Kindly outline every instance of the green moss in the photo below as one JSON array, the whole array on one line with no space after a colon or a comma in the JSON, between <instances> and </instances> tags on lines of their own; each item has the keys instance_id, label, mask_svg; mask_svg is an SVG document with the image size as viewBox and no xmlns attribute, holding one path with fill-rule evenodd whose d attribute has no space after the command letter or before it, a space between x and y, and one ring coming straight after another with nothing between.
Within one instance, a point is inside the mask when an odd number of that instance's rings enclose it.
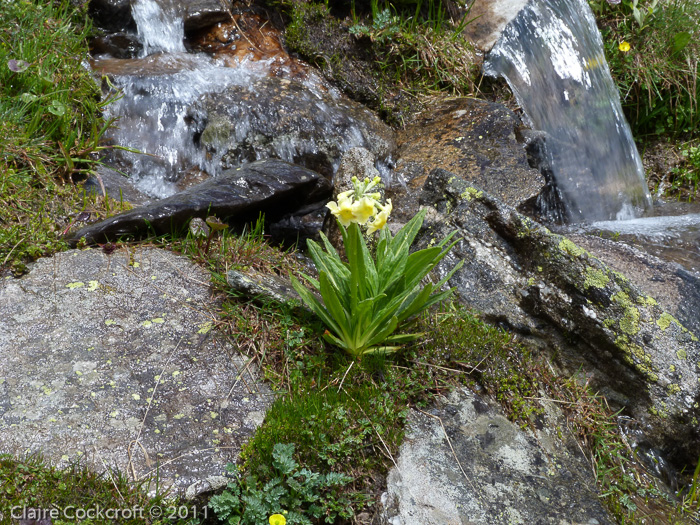
<instances>
[{"instance_id":1,"label":"green moss","mask_svg":"<svg viewBox=\"0 0 700 525\"><path fill-rule=\"evenodd\" d=\"M584 282L584 290L592 287L597 288L603 288L609 283L610 279L603 270L598 269L591 267L586 267L586 274Z\"/></svg>"}]
</instances>

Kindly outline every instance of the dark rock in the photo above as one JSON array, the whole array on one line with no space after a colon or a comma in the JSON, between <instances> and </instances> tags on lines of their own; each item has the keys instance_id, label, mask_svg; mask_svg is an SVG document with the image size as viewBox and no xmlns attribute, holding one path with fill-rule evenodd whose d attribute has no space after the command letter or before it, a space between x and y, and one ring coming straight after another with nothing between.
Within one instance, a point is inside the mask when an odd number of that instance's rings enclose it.
<instances>
[{"instance_id":1,"label":"dark rock","mask_svg":"<svg viewBox=\"0 0 700 525\"><path fill-rule=\"evenodd\" d=\"M517 141L516 130L519 124L513 112L501 105L481 100L463 98L444 102L424 113L399 134L396 166L393 185L402 198L393 200L396 210L395 215L405 220L415 215L418 195L430 171L436 168L446 169L493 195L513 207L524 207L537 196L546 183L541 174L529 166L527 156L522 144Z\"/></svg>"},{"instance_id":2,"label":"dark rock","mask_svg":"<svg viewBox=\"0 0 700 525\"><path fill-rule=\"evenodd\" d=\"M132 59L137 57L142 48L142 44L139 41L136 35L123 32L114 33L95 37L90 41L90 52L92 56L107 55L119 59Z\"/></svg>"},{"instance_id":3,"label":"dark rock","mask_svg":"<svg viewBox=\"0 0 700 525\"><path fill-rule=\"evenodd\" d=\"M229 2L223 2L219 0L185 0L178 2L181 6L178 10L183 14L184 22L184 28L186 33L198 30L230 19L230 11L224 7Z\"/></svg>"},{"instance_id":4,"label":"dark rock","mask_svg":"<svg viewBox=\"0 0 700 525\"><path fill-rule=\"evenodd\" d=\"M409 415L407 432L394 468L389 473L386 492L382 497L376 525L405 524L438 525L454 524L495 525L517 523L539 524L582 523L603 525L615 522L600 504L596 489L596 483L585 458L577 448L574 437L565 434L564 443L550 430L524 430L507 420L497 405L467 390L456 390L431 414L413 409ZM550 428L566 428L555 406L547 406L547 417Z\"/></svg>"},{"instance_id":5,"label":"dark rock","mask_svg":"<svg viewBox=\"0 0 700 525\"><path fill-rule=\"evenodd\" d=\"M128 30L135 31L135 25L131 13L131 0L90 0L89 11L90 16L98 27L113 32L119 32Z\"/></svg>"},{"instance_id":6,"label":"dark rock","mask_svg":"<svg viewBox=\"0 0 700 525\"><path fill-rule=\"evenodd\" d=\"M442 170L434 170L426 182L423 203L434 205L441 214L433 222L422 242L427 243L442 238L455 227L462 240L439 267L443 273L461 259L467 264L450 281L463 301L482 310L493 321L504 321L514 328L557 346L559 363L572 373L581 367L591 378L593 387L606 394L612 404L626 407L630 415L649 426L650 441L663 450L673 450L677 463L696 461L700 438L698 419L700 415L700 346L697 337L629 279L565 237L557 235L454 175Z\"/></svg>"},{"instance_id":7,"label":"dark rock","mask_svg":"<svg viewBox=\"0 0 700 525\"><path fill-rule=\"evenodd\" d=\"M161 234L178 231L184 228L192 217L204 218L213 215L233 223L243 223L255 219L263 212L268 220L275 220L315 203L320 207L331 194L331 184L315 172L280 160L268 159L225 171L221 176L189 188L171 197L126 212L73 233L68 238L69 244L76 245L83 236L88 243L104 242L117 239L122 236L142 236L150 233Z\"/></svg>"},{"instance_id":8,"label":"dark rock","mask_svg":"<svg viewBox=\"0 0 700 525\"><path fill-rule=\"evenodd\" d=\"M140 192L130 184L128 178L113 170L104 166L98 166L96 175L91 175L83 184L85 191L89 194L103 196L104 192L111 198L118 201L125 201L135 206L138 206L149 203L152 199Z\"/></svg>"},{"instance_id":9,"label":"dark rock","mask_svg":"<svg viewBox=\"0 0 700 525\"><path fill-rule=\"evenodd\" d=\"M386 164L394 149L393 132L372 113L358 104L319 89L312 89L299 82L272 77L255 80L248 86L231 86L222 92L207 95L199 108L193 108L192 113L201 133L200 143L215 159L219 159L224 168L267 157L276 157L305 166L331 178L336 170L343 153L353 147L363 147L370 151L380 164Z\"/></svg>"},{"instance_id":10,"label":"dark rock","mask_svg":"<svg viewBox=\"0 0 700 525\"><path fill-rule=\"evenodd\" d=\"M174 0L170 7L183 18L186 32L194 31L230 19L229 12L219 0ZM135 25L131 10L131 0L91 0L89 12L98 27L113 32L128 30L135 31Z\"/></svg>"}]
</instances>

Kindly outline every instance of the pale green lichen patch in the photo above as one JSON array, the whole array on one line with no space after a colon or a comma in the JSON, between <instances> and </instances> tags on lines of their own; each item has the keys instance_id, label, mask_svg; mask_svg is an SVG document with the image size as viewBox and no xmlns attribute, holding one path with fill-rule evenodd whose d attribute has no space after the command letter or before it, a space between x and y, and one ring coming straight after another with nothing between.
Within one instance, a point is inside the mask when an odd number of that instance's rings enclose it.
<instances>
[{"instance_id":1,"label":"pale green lichen patch","mask_svg":"<svg viewBox=\"0 0 700 525\"><path fill-rule=\"evenodd\" d=\"M681 327L680 322L671 315L665 312L664 311L656 322L656 324L660 327L663 332L671 325L671 323L675 323L677 326Z\"/></svg>"},{"instance_id":2,"label":"pale green lichen patch","mask_svg":"<svg viewBox=\"0 0 700 525\"><path fill-rule=\"evenodd\" d=\"M99 286L99 282L95 280L90 280L87 289L89 291L94 291L98 289L100 285Z\"/></svg>"},{"instance_id":3,"label":"pale green lichen patch","mask_svg":"<svg viewBox=\"0 0 700 525\"><path fill-rule=\"evenodd\" d=\"M658 375L653 368L653 363L650 355L644 352L643 348L636 344L629 342L628 336L622 335L616 339L615 344L623 353L624 360L632 366L651 382L657 382L659 379Z\"/></svg>"},{"instance_id":4,"label":"pale green lichen patch","mask_svg":"<svg viewBox=\"0 0 700 525\"><path fill-rule=\"evenodd\" d=\"M78 281L79 282L75 282L69 283L65 286L70 289L74 289L79 288L84 286L86 285L82 282Z\"/></svg>"},{"instance_id":5,"label":"pale green lichen patch","mask_svg":"<svg viewBox=\"0 0 700 525\"><path fill-rule=\"evenodd\" d=\"M141 325L147 328L151 326L152 326L153 323L149 320L146 320L142 322Z\"/></svg>"},{"instance_id":6,"label":"pale green lichen patch","mask_svg":"<svg viewBox=\"0 0 700 525\"><path fill-rule=\"evenodd\" d=\"M603 270L598 269L590 267L587 267L585 276L584 285L584 289L592 288L603 288L610 282L609 278Z\"/></svg>"},{"instance_id":7,"label":"pale green lichen patch","mask_svg":"<svg viewBox=\"0 0 700 525\"><path fill-rule=\"evenodd\" d=\"M165 321L162 317L159 317L152 319L151 322L157 324L161 324L165 322Z\"/></svg>"},{"instance_id":8,"label":"pale green lichen patch","mask_svg":"<svg viewBox=\"0 0 700 525\"><path fill-rule=\"evenodd\" d=\"M630 307L625 309L625 313L619 322L620 330L624 333L630 335L634 335L639 332L639 311L635 308Z\"/></svg>"},{"instance_id":9,"label":"pale green lichen patch","mask_svg":"<svg viewBox=\"0 0 700 525\"><path fill-rule=\"evenodd\" d=\"M207 322L201 324L199 329L197 333L200 334L205 334L209 332L212 328L213 327L213 323L211 321L207 321Z\"/></svg>"},{"instance_id":10,"label":"pale green lichen patch","mask_svg":"<svg viewBox=\"0 0 700 525\"><path fill-rule=\"evenodd\" d=\"M669 384L667 387L667 391L669 395L674 395L680 392L681 390L680 386L676 384Z\"/></svg>"},{"instance_id":11,"label":"pale green lichen patch","mask_svg":"<svg viewBox=\"0 0 700 525\"><path fill-rule=\"evenodd\" d=\"M638 304L646 306L654 306L658 305L657 301L652 297L643 295L641 295L636 298Z\"/></svg>"},{"instance_id":12,"label":"pale green lichen patch","mask_svg":"<svg viewBox=\"0 0 700 525\"><path fill-rule=\"evenodd\" d=\"M587 253L584 249L580 247L567 238L563 238L560 242L558 246L561 251L570 256L579 257Z\"/></svg>"},{"instance_id":13,"label":"pale green lichen patch","mask_svg":"<svg viewBox=\"0 0 700 525\"><path fill-rule=\"evenodd\" d=\"M467 187L460 195L461 198L470 201L473 199L479 199L483 197L483 192L476 189L472 187Z\"/></svg>"},{"instance_id":14,"label":"pale green lichen patch","mask_svg":"<svg viewBox=\"0 0 700 525\"><path fill-rule=\"evenodd\" d=\"M676 353L677 358L683 360L687 359L687 354L685 350L683 349L679 349Z\"/></svg>"}]
</instances>

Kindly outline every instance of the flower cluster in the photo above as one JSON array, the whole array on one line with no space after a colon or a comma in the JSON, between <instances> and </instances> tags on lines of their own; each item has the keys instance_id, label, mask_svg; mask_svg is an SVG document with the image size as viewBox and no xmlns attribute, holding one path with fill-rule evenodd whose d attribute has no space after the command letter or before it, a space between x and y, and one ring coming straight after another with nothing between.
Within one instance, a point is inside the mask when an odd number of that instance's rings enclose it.
<instances>
[{"instance_id":1,"label":"flower cluster","mask_svg":"<svg viewBox=\"0 0 700 525\"><path fill-rule=\"evenodd\" d=\"M352 222L367 227L367 233L371 234L384 228L392 207L391 199L387 199L383 205L380 201L382 195L378 192L371 192L382 181L378 176L371 180L366 178L362 181L352 177L353 189L340 193L337 202L329 202L327 206L343 227L348 227Z\"/></svg>"}]
</instances>

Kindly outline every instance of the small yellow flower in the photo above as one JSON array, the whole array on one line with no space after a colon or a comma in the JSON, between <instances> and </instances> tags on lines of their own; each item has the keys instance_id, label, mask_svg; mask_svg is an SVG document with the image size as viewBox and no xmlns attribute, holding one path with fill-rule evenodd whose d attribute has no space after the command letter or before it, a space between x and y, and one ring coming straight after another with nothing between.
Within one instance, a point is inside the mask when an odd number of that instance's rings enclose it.
<instances>
[{"instance_id":1,"label":"small yellow flower","mask_svg":"<svg viewBox=\"0 0 700 525\"><path fill-rule=\"evenodd\" d=\"M630 51L631 47L629 43L625 41L623 41L619 44L618 48L621 52L625 53L629 51Z\"/></svg>"},{"instance_id":2,"label":"small yellow flower","mask_svg":"<svg viewBox=\"0 0 700 525\"><path fill-rule=\"evenodd\" d=\"M286 525L286 518L281 514L274 514L269 517L269 524L272 525Z\"/></svg>"},{"instance_id":3,"label":"small yellow flower","mask_svg":"<svg viewBox=\"0 0 700 525\"><path fill-rule=\"evenodd\" d=\"M372 199L364 196L361 200L353 204L352 208L354 217L354 221L362 225L366 224L370 217L374 215L376 211L375 204L376 206L376 201Z\"/></svg>"},{"instance_id":4,"label":"small yellow flower","mask_svg":"<svg viewBox=\"0 0 700 525\"><path fill-rule=\"evenodd\" d=\"M332 214L337 217L337 218L342 225L346 227L355 220L355 215L354 215L352 199L347 196L341 197L342 193L338 199L338 203L331 201L325 206L330 209Z\"/></svg>"},{"instance_id":5,"label":"small yellow flower","mask_svg":"<svg viewBox=\"0 0 700 525\"><path fill-rule=\"evenodd\" d=\"M392 210L392 206L391 199L387 199L385 205L378 204L381 210L376 216L372 222L368 225L367 234L371 234L378 230L383 229L386 224L388 217Z\"/></svg>"}]
</instances>

